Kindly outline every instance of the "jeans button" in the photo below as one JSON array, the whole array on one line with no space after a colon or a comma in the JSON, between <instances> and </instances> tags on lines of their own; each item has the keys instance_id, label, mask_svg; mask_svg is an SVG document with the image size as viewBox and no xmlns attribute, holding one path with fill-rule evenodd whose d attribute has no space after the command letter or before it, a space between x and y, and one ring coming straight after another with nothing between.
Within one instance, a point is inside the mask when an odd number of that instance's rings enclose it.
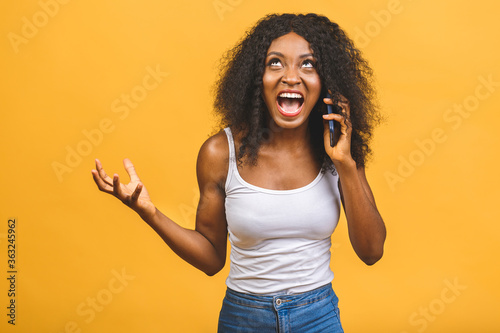
<instances>
[{"instance_id":1,"label":"jeans button","mask_svg":"<svg viewBox=\"0 0 500 333\"><path fill-rule=\"evenodd\" d=\"M282 300L281 299L277 299L276 302L277 305L281 305L282 304Z\"/></svg>"}]
</instances>

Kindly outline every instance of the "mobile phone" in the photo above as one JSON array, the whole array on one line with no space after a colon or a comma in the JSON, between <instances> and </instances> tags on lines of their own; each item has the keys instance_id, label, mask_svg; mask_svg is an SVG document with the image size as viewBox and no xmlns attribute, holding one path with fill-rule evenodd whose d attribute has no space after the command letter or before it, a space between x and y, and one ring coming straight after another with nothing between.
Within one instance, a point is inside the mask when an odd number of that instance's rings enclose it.
<instances>
[{"instance_id":1,"label":"mobile phone","mask_svg":"<svg viewBox=\"0 0 500 333\"><path fill-rule=\"evenodd\" d=\"M335 143L334 142L334 122L333 120L329 120L329 124L330 140L330 146L333 147L334 147ZM338 113L338 107L337 107L333 105L327 104L327 113L330 114L334 113ZM330 94L328 94L327 93L326 98L332 98Z\"/></svg>"}]
</instances>

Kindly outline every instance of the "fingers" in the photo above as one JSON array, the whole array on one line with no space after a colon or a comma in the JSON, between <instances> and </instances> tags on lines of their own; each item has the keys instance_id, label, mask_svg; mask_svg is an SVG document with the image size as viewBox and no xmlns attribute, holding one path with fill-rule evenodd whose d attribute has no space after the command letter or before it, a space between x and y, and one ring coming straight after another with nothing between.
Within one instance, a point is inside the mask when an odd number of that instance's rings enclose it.
<instances>
[{"instance_id":1,"label":"fingers","mask_svg":"<svg viewBox=\"0 0 500 333\"><path fill-rule=\"evenodd\" d=\"M144 186L140 183L139 183L132 194L130 198L131 204L135 204L137 202L143 187Z\"/></svg>"},{"instance_id":2,"label":"fingers","mask_svg":"<svg viewBox=\"0 0 500 333\"><path fill-rule=\"evenodd\" d=\"M134 191L131 195L124 193L121 187L118 174L114 174L113 179L113 189L112 194L120 200L125 204L131 207L135 205L137 202L139 198L141 192L144 186L140 183L137 185Z\"/></svg>"},{"instance_id":3,"label":"fingers","mask_svg":"<svg viewBox=\"0 0 500 333\"><path fill-rule=\"evenodd\" d=\"M328 120L334 120L340 124L340 133L349 137L352 131L352 127L348 118L347 117L345 112L342 114L327 114L323 115L323 118L326 124Z\"/></svg>"},{"instance_id":4,"label":"fingers","mask_svg":"<svg viewBox=\"0 0 500 333\"><path fill-rule=\"evenodd\" d=\"M140 181L140 180L135 170L135 168L131 161L127 158L126 157L123 161L124 166L126 170L129 175L131 182L136 182Z\"/></svg>"},{"instance_id":5,"label":"fingers","mask_svg":"<svg viewBox=\"0 0 500 333\"><path fill-rule=\"evenodd\" d=\"M112 179L107 175L102 166L101 162L97 159L95 161L96 165L96 169L100 178L101 178L103 182L111 186L112 184Z\"/></svg>"},{"instance_id":6,"label":"fingers","mask_svg":"<svg viewBox=\"0 0 500 333\"><path fill-rule=\"evenodd\" d=\"M123 201L125 199L121 188L118 174L114 174L113 179L113 194L119 199Z\"/></svg>"},{"instance_id":7,"label":"fingers","mask_svg":"<svg viewBox=\"0 0 500 333\"><path fill-rule=\"evenodd\" d=\"M324 114L323 117L324 120L334 120L340 123L342 123L345 119L344 115L340 114L337 114L333 113L331 114Z\"/></svg>"},{"instance_id":8,"label":"fingers","mask_svg":"<svg viewBox=\"0 0 500 333\"><path fill-rule=\"evenodd\" d=\"M326 104L328 104L333 105L334 103L333 104L333 99L331 98L323 98L323 102Z\"/></svg>"},{"instance_id":9,"label":"fingers","mask_svg":"<svg viewBox=\"0 0 500 333\"><path fill-rule=\"evenodd\" d=\"M347 98L340 94L336 94L336 99L339 100L335 103L343 110L338 114L329 114L322 116L326 120L334 120L340 123L341 127L341 133L345 134L349 133L351 129L350 118L350 107L349 102ZM325 104L335 105L333 98L324 98L323 100ZM331 96L333 94L330 92Z\"/></svg>"},{"instance_id":10,"label":"fingers","mask_svg":"<svg viewBox=\"0 0 500 333\"><path fill-rule=\"evenodd\" d=\"M351 128L349 118L347 117L345 112L342 114L337 114L333 113L331 114L327 114L323 115L323 119L328 121L329 120L334 120L340 123L341 126L346 126L346 128Z\"/></svg>"},{"instance_id":11,"label":"fingers","mask_svg":"<svg viewBox=\"0 0 500 333\"><path fill-rule=\"evenodd\" d=\"M330 144L330 131L328 121L324 121L323 124L324 128L323 133L324 140Z\"/></svg>"},{"instance_id":12,"label":"fingers","mask_svg":"<svg viewBox=\"0 0 500 333\"><path fill-rule=\"evenodd\" d=\"M142 183L140 183L132 163L127 159L124 160L124 164L126 169L129 174L132 181L137 180L137 185L132 193L130 194L131 190L127 189L127 186L120 183L120 179L118 174L114 174L112 178L105 173L99 160L96 159L96 170L91 171L94 180L100 190L106 193L113 195L128 206L132 207L137 204L141 193L144 187Z\"/></svg>"},{"instance_id":13,"label":"fingers","mask_svg":"<svg viewBox=\"0 0 500 333\"><path fill-rule=\"evenodd\" d=\"M113 193L113 187L106 183L100 176L97 170L92 170L91 173L92 171L93 178L99 189L100 190L102 191L110 194Z\"/></svg>"},{"instance_id":14,"label":"fingers","mask_svg":"<svg viewBox=\"0 0 500 333\"><path fill-rule=\"evenodd\" d=\"M135 168L131 161L127 158L126 157L123 162L125 168L132 182L136 182L140 181L140 180L135 170ZM107 175L102 166L102 163L97 159L95 160L96 164L96 169L100 178L102 179L102 181L111 186L112 186L113 182L113 179Z\"/></svg>"},{"instance_id":15,"label":"fingers","mask_svg":"<svg viewBox=\"0 0 500 333\"><path fill-rule=\"evenodd\" d=\"M337 105L342 109L342 114L345 114L348 119L350 116L350 108L349 101L343 96L339 94L339 101L337 101ZM325 104L334 105L334 101L333 98L323 98L323 101Z\"/></svg>"}]
</instances>

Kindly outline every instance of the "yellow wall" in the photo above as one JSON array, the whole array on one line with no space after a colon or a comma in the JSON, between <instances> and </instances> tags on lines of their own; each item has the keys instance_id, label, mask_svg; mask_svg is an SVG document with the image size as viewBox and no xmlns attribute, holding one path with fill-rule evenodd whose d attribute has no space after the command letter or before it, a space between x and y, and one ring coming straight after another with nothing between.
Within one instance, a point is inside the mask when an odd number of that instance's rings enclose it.
<instances>
[{"instance_id":1,"label":"yellow wall","mask_svg":"<svg viewBox=\"0 0 500 333\"><path fill-rule=\"evenodd\" d=\"M346 332L412 333L417 332L500 332L498 266L499 249L498 164L500 86L498 2L460 0L274 1L252 0L161 1L33 0L29 1L3 1L0 5L1 93L0 143L1 168L0 221L0 331L10 332L215 332L228 267L211 279L176 257L143 221L113 197L99 193L90 176L94 158L99 157L108 171L126 176L120 160L131 157L158 207L185 227L193 227L197 195L195 164L198 148L214 128L211 87L216 76L217 60L263 15L273 12L318 12L336 21L356 40L375 70L382 109L389 120L377 130L374 143L375 157L367 173L388 228L385 258L370 268L357 259L349 243L344 216L333 237L334 288L339 296L343 323ZM9 218L16 218L16 319L15 326L8 324L8 225ZM126 103L127 94L137 100Z\"/></svg>"}]
</instances>

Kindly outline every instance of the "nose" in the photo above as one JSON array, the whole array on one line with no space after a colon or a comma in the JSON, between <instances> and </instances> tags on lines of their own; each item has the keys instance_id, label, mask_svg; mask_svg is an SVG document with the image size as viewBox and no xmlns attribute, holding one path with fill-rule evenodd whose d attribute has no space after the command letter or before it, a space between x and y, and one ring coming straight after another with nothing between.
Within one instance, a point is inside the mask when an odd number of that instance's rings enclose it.
<instances>
[{"instance_id":1,"label":"nose","mask_svg":"<svg viewBox=\"0 0 500 333\"><path fill-rule=\"evenodd\" d=\"M291 86L299 84L301 81L300 76L296 68L292 67L288 67L283 75L281 82L283 83Z\"/></svg>"}]
</instances>

